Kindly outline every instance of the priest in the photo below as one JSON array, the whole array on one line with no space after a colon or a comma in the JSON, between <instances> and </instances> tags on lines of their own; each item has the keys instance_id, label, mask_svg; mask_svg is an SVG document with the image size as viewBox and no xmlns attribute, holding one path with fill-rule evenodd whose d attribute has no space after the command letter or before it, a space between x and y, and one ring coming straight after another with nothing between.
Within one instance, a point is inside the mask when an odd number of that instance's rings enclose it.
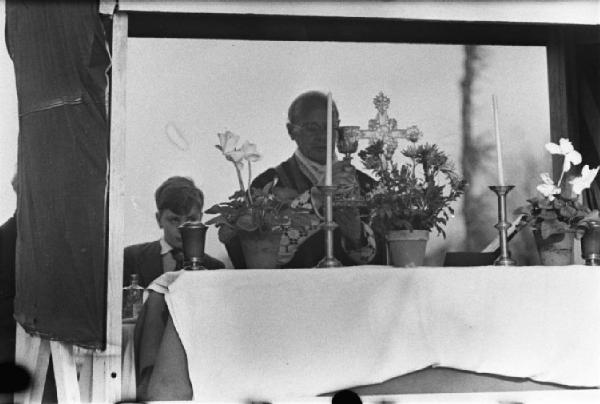
<instances>
[{"instance_id":1,"label":"priest","mask_svg":"<svg viewBox=\"0 0 600 404\"><path fill-rule=\"evenodd\" d=\"M252 183L252 187L261 189L270 182L276 179L276 187L283 187L295 190L300 195L299 200L314 201L319 198L318 185L324 185L327 153L327 95L318 91L309 91L298 96L291 104L288 110L287 132L291 140L296 142L297 148L292 156L277 166L269 169L256 177ZM366 212L359 212L358 208L342 207L334 207L334 220L338 226L334 233L334 256L345 266L368 264L385 264L385 253L383 241L377 240L366 222ZM283 268L307 268L316 266L325 255L324 231L300 232L309 236L293 240L298 232L284 232L282 242L286 244L286 254L279 258ZM358 187L361 193L368 192L375 182L366 174L357 170L346 161L335 161L334 155L333 174L333 185L339 188ZM239 238L234 236L226 245L228 253L235 268L247 268ZM339 126L339 117L337 108L334 102L332 117L333 133L335 142Z\"/></svg>"}]
</instances>

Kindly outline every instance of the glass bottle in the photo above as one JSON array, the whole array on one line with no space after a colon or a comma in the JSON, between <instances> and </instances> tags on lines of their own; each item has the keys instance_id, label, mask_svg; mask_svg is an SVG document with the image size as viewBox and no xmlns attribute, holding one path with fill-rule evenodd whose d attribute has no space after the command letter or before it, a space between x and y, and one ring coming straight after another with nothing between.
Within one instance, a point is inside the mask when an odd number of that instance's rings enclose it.
<instances>
[{"instance_id":1,"label":"glass bottle","mask_svg":"<svg viewBox=\"0 0 600 404\"><path fill-rule=\"evenodd\" d=\"M123 288L123 312L122 316L124 320L125 319L137 318L141 309L143 305L143 297L144 287L139 286L138 282L139 278L138 274L131 274L131 284Z\"/></svg>"}]
</instances>

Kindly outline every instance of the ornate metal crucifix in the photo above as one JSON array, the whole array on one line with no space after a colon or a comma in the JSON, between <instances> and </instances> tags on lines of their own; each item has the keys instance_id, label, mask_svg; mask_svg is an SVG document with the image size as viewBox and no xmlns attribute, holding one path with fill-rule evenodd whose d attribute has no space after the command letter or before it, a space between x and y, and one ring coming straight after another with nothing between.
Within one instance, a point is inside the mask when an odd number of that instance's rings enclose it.
<instances>
[{"instance_id":1,"label":"ornate metal crucifix","mask_svg":"<svg viewBox=\"0 0 600 404\"><path fill-rule=\"evenodd\" d=\"M361 130L361 138L368 139L371 143L377 140L381 140L386 144L397 144L399 139L408 139L414 142L419 139L414 136L421 136L414 133L415 125L404 129L398 129L396 119L389 118L387 113L390 103L390 99L381 92L372 100L378 112L374 119L370 119L369 121L367 130Z\"/></svg>"},{"instance_id":2,"label":"ornate metal crucifix","mask_svg":"<svg viewBox=\"0 0 600 404\"><path fill-rule=\"evenodd\" d=\"M387 111L390 104L390 99L381 92L372 100L378 112L374 119L370 119L368 123L368 129L359 129L354 126L355 140L362 139L368 139L370 143L380 140L384 143L385 154L387 159L391 159L400 139L406 139L412 142L417 142L422 135L417 126L412 126L402 129L397 128L397 120L389 117Z\"/></svg>"}]
</instances>

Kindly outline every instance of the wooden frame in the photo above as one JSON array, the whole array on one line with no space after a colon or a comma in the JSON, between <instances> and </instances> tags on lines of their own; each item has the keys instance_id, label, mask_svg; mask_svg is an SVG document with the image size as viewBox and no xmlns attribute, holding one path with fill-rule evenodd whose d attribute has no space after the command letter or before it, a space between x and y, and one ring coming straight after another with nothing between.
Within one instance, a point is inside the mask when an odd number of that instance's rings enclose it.
<instances>
[{"instance_id":1,"label":"wooden frame","mask_svg":"<svg viewBox=\"0 0 600 404\"><path fill-rule=\"evenodd\" d=\"M490 45L534 45L547 47L551 134L551 139L573 136L576 112L571 101L575 96L570 86L572 71L569 67L572 45L581 39L599 42L600 3L592 0L578 2L566 10L560 2L523 1L501 6L502 1L491 2L477 9L477 3L466 1L441 2L385 1L365 2L362 7L374 7L365 19L354 8L359 2L352 2L348 5L328 1L330 8L317 7L314 2L276 2L265 9L264 2L176 2L164 3L122 0L116 10L115 0L103 0L100 8L108 13L114 12L112 31L112 62L109 208L107 350L94 358L93 401L116 401L120 400L122 255L124 247L124 198L123 179L125 164L126 108L125 99L127 37L160 37L279 40L436 43ZM451 7L466 7L468 19L461 16L460 10ZM535 10L523 14L522 7L526 3ZM498 6L506 12L497 18ZM436 13L426 14L433 6Z\"/></svg>"},{"instance_id":2,"label":"wooden frame","mask_svg":"<svg viewBox=\"0 0 600 404\"><path fill-rule=\"evenodd\" d=\"M121 400L121 387L122 293L124 234L124 186L123 179L125 168L126 92L126 83L128 16L123 13L116 13L113 19L112 46L112 69L110 99L110 158L108 213L108 251L107 296L107 349L103 352L94 354L93 369L92 402L116 402Z\"/></svg>"}]
</instances>

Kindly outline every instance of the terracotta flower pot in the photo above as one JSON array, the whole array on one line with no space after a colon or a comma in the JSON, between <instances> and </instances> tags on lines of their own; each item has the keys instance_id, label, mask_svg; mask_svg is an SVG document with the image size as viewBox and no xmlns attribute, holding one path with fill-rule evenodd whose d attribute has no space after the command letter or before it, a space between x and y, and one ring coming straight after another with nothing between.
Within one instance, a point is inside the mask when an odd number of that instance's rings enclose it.
<instances>
[{"instance_id":1,"label":"terracotta flower pot","mask_svg":"<svg viewBox=\"0 0 600 404\"><path fill-rule=\"evenodd\" d=\"M411 267L422 266L424 261L427 241L428 241L430 232L425 230L413 230L412 232L408 230L395 230L386 233L386 239L388 247L389 264L398 267Z\"/></svg>"},{"instance_id":2,"label":"terracotta flower pot","mask_svg":"<svg viewBox=\"0 0 600 404\"><path fill-rule=\"evenodd\" d=\"M280 245L281 236L281 232L261 232L255 231L253 232L240 232L239 236L246 263L247 269L275 269L280 267L277 262Z\"/></svg>"},{"instance_id":3,"label":"terracotta flower pot","mask_svg":"<svg viewBox=\"0 0 600 404\"><path fill-rule=\"evenodd\" d=\"M574 247L574 232L568 232L551 235L545 239L542 238L539 231L534 230L533 232L540 259L541 265L552 266L557 266L572 265L574 261L573 247Z\"/></svg>"},{"instance_id":4,"label":"terracotta flower pot","mask_svg":"<svg viewBox=\"0 0 600 404\"><path fill-rule=\"evenodd\" d=\"M595 266L600 265L600 221L595 220L587 222L585 232L581 240L582 257L585 261L586 265L593 265Z\"/></svg>"}]
</instances>

